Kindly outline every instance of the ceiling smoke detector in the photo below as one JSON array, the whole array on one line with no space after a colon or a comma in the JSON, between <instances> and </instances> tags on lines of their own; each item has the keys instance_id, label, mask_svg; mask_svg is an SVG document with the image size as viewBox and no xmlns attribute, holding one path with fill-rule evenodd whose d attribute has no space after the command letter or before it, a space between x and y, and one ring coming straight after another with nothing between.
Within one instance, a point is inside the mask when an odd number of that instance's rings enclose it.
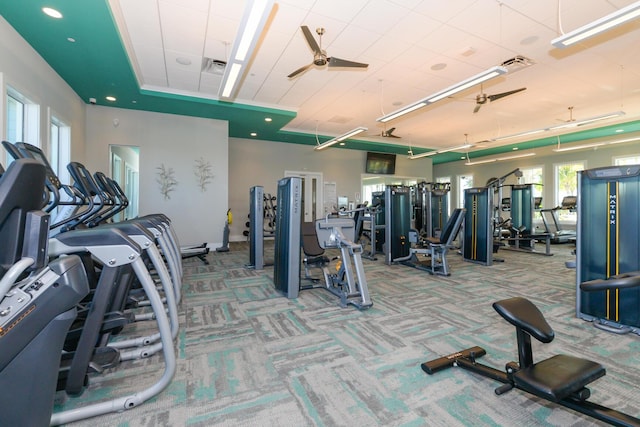
<instances>
[{"instance_id":1,"label":"ceiling smoke detector","mask_svg":"<svg viewBox=\"0 0 640 427\"><path fill-rule=\"evenodd\" d=\"M219 75L223 75L225 70L226 65L226 61L219 60L205 57L202 64L202 72Z\"/></svg>"}]
</instances>

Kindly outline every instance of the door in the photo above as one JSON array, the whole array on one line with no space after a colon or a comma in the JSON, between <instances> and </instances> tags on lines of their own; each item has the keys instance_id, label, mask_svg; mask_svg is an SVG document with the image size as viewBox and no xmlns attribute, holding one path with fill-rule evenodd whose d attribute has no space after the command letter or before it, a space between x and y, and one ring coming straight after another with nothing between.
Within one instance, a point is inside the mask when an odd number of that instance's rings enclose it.
<instances>
[{"instance_id":1,"label":"door","mask_svg":"<svg viewBox=\"0 0 640 427\"><path fill-rule=\"evenodd\" d=\"M300 177L302 180L302 193L301 204L304 222L312 222L323 217L323 177L322 173L314 172L285 171L285 177Z\"/></svg>"}]
</instances>

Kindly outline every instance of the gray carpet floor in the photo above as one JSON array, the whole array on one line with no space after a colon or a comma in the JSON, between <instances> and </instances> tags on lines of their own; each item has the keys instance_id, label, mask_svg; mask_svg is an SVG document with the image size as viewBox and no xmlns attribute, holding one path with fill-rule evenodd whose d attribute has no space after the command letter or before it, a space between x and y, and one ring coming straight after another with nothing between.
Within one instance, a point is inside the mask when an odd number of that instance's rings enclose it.
<instances>
[{"instance_id":1,"label":"gray carpet floor","mask_svg":"<svg viewBox=\"0 0 640 427\"><path fill-rule=\"evenodd\" d=\"M335 296L321 289L303 291L297 299L289 300L274 291L272 266L259 271L244 268L249 259L247 243L231 243L231 252L210 254L208 267L197 260L186 260L180 313L181 329L176 345L178 369L171 385L158 396L133 409L77 422L73 426L450 426L585 426L602 425L582 415L517 390L498 396L493 391L501 383L454 368L429 376L420 369L421 362L477 345L488 351L481 362L500 368L517 357L515 330L490 307L493 301L514 296L525 296L538 305L557 334L552 344L533 343L536 361L560 352L592 359L606 365L607 375L591 385L591 400L640 417L640 336L605 333L575 316L575 271L565 268L564 262L573 258L569 245L554 245L552 257L504 251L498 253L505 263L483 266L465 262L455 253L449 254L451 277L434 276L403 265L386 266L381 259L363 261L374 307L364 311L339 307ZM123 362L118 367L90 378L90 385L81 397L58 396L56 412L135 392L156 381L162 372L162 357L158 355L142 360ZM154 323L130 325L123 333L129 335L141 334ZM267 241L265 259L272 258L273 249Z\"/></svg>"}]
</instances>

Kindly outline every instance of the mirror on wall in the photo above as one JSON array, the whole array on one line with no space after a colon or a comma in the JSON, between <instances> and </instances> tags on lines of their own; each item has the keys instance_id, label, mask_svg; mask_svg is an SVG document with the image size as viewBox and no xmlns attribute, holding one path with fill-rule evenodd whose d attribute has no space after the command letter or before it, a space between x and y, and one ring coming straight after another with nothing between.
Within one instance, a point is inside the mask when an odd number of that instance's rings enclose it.
<instances>
[{"instance_id":1,"label":"mirror on wall","mask_svg":"<svg viewBox=\"0 0 640 427\"><path fill-rule=\"evenodd\" d=\"M115 180L123 190L129 201L127 208L122 212L119 213L115 219L117 221L134 218L138 216L139 183L139 153L140 149L138 146L118 145L109 145L109 154L111 170L111 178Z\"/></svg>"}]
</instances>

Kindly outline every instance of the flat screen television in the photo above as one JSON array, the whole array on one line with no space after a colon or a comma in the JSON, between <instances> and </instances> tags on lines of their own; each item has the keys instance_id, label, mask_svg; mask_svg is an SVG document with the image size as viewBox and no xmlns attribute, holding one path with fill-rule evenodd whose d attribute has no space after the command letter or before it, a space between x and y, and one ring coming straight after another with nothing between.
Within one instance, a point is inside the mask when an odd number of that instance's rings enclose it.
<instances>
[{"instance_id":1,"label":"flat screen television","mask_svg":"<svg viewBox=\"0 0 640 427\"><path fill-rule=\"evenodd\" d=\"M367 152L366 163L365 169L366 173L375 174L395 174L395 169L396 155L394 154L383 153Z\"/></svg>"}]
</instances>

